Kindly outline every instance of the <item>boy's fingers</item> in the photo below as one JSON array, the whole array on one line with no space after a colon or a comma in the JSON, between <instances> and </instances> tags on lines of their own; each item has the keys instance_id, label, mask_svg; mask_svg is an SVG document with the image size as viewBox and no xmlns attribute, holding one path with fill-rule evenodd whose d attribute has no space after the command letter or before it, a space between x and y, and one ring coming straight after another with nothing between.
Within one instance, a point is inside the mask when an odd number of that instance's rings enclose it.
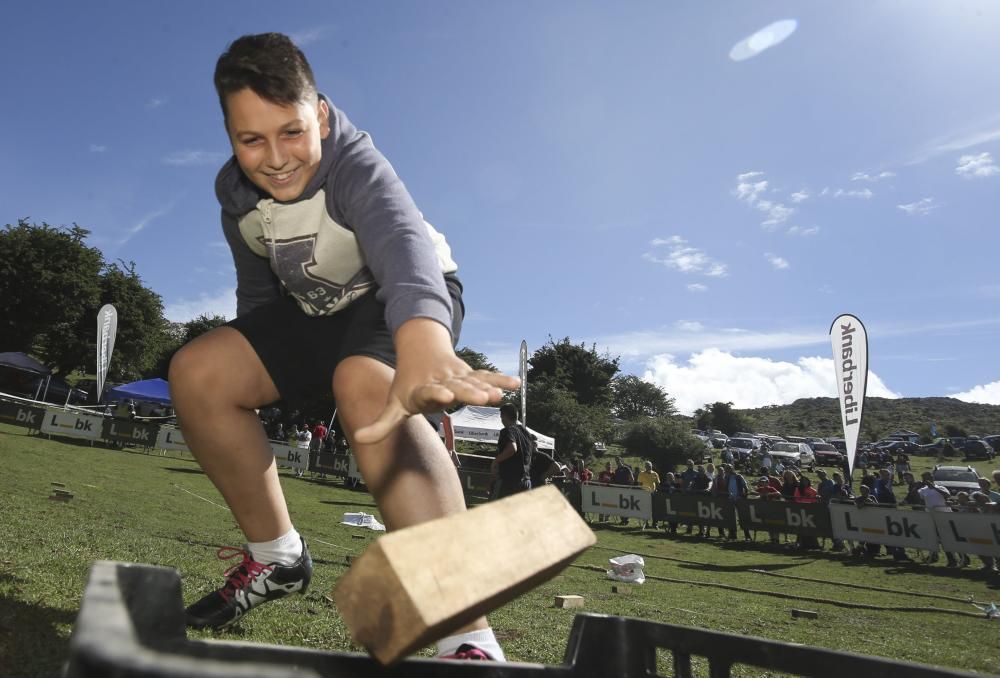
<instances>
[{"instance_id":1,"label":"boy's fingers","mask_svg":"<svg viewBox=\"0 0 1000 678\"><path fill-rule=\"evenodd\" d=\"M521 382L519 378L485 370L477 370L472 374L478 379L495 387L507 390L511 390L519 388Z\"/></svg>"}]
</instances>

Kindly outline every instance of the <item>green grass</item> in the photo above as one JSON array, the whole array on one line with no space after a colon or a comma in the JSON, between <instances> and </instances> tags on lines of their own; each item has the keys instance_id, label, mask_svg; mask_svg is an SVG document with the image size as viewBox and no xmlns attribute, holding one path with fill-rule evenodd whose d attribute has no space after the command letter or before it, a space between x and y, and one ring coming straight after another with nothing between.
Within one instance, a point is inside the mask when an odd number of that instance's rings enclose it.
<instances>
[{"instance_id":1,"label":"green grass","mask_svg":"<svg viewBox=\"0 0 1000 678\"><path fill-rule=\"evenodd\" d=\"M634 526L595 526L599 543L559 576L490 615L508 657L514 660L561 663L574 611L553 608L554 595L577 594L586 597L585 611L635 617L991 673L1000 673L1000 626L981 618L937 612L905 612L848 608L815 600L824 599L889 607L926 606L976 613L966 598L1000 603L1000 582L989 582L972 570L952 571L939 564L897 568L885 559L866 564L830 553L800 555L763 546L665 537L662 532L642 531ZM23 429L0 425L0 632L0 676L54 675L67 656L68 643L91 562L102 559L173 566L183 573L185 603L220 584L224 564L215 558L215 545L239 545L242 538L217 492L189 457L151 455L28 436ZM192 632L192 637L231 639L356 652L336 608L325 598L346 569L345 555L359 553L377 534L338 524L346 511L377 512L369 495L345 489L340 481L317 482L282 474L282 481L296 526L309 540L317 568L310 592L258 609L235 628L224 633ZM610 557L626 553L646 555L648 581L626 595L611 593L611 583L601 571ZM52 481L64 483L75 496L69 503L48 501ZM818 620L791 619L792 607L819 611ZM755 570L820 580L816 582L771 576ZM763 676L761 670L743 667L734 675ZM937 593L952 600L916 597L913 593ZM731 585L738 591L704 586L710 582ZM773 594L801 595L805 600L782 599ZM871 589L845 588L843 582L865 585Z\"/></svg>"}]
</instances>

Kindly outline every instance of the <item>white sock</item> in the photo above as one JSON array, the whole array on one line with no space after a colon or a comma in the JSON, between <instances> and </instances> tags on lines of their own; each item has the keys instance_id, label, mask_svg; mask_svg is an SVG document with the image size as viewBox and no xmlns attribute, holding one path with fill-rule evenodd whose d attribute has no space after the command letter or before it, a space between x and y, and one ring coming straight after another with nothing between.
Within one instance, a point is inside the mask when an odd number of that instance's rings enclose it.
<instances>
[{"instance_id":1,"label":"white sock","mask_svg":"<svg viewBox=\"0 0 1000 678\"><path fill-rule=\"evenodd\" d=\"M248 543L249 550L254 560L264 564L292 565L302 554L302 539L294 527L285 534L272 541L253 543Z\"/></svg>"},{"instance_id":2,"label":"white sock","mask_svg":"<svg viewBox=\"0 0 1000 678\"><path fill-rule=\"evenodd\" d=\"M459 646L465 643L473 645L487 653L495 661L505 662L506 658L496 639L492 628L479 630L450 636L437 642L437 657L455 653Z\"/></svg>"}]
</instances>

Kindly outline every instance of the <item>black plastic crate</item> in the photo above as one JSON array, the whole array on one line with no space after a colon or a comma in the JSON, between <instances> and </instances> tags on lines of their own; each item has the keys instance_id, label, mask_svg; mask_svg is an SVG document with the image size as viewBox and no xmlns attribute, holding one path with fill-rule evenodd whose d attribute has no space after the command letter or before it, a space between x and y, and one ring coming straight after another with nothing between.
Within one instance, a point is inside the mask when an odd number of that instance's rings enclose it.
<instances>
[{"instance_id":1,"label":"black plastic crate","mask_svg":"<svg viewBox=\"0 0 1000 678\"><path fill-rule=\"evenodd\" d=\"M186 636L179 572L170 568L100 561L93 565L70 643L70 656L65 668L66 678L182 677L199 678L360 677L389 676L461 678L645 678L656 675L657 649L672 653L673 675L679 678L691 677L691 657L705 657L712 678L728 677L733 664L742 664L804 676L839 678L926 678L942 676L971 676L975 674L712 631L604 615L578 614L574 620L563 665L458 661L414 658L385 669L366 654L324 651L240 642L189 640Z\"/></svg>"}]
</instances>

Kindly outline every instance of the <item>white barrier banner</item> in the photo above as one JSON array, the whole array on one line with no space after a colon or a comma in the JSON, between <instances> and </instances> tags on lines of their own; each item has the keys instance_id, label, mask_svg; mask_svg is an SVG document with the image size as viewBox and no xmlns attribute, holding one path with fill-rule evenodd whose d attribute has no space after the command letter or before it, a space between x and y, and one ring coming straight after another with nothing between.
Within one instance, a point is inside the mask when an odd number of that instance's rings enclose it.
<instances>
[{"instance_id":1,"label":"white barrier banner","mask_svg":"<svg viewBox=\"0 0 1000 678\"><path fill-rule=\"evenodd\" d=\"M938 551L939 541L932 514L925 512L884 508L872 505L859 508L852 504L830 503L829 508L834 538L858 542L867 542L932 551Z\"/></svg>"},{"instance_id":2,"label":"white barrier banner","mask_svg":"<svg viewBox=\"0 0 1000 678\"><path fill-rule=\"evenodd\" d=\"M982 514L943 512L931 512L937 528L943 550L947 552L958 552L983 556L1000 557L1000 514Z\"/></svg>"},{"instance_id":3,"label":"white barrier banner","mask_svg":"<svg viewBox=\"0 0 1000 678\"><path fill-rule=\"evenodd\" d=\"M189 451L182 433L180 429L168 427L161 427L158 434L155 447L161 449Z\"/></svg>"},{"instance_id":4,"label":"white barrier banner","mask_svg":"<svg viewBox=\"0 0 1000 678\"><path fill-rule=\"evenodd\" d=\"M582 511L586 513L632 517L651 521L652 513L651 493L640 488L633 488L586 484L582 488Z\"/></svg>"},{"instance_id":5,"label":"white barrier banner","mask_svg":"<svg viewBox=\"0 0 1000 678\"><path fill-rule=\"evenodd\" d=\"M274 454L277 466L304 471L308 470L309 456L309 450L306 448L300 448L294 445L272 442L271 447Z\"/></svg>"},{"instance_id":6,"label":"white barrier banner","mask_svg":"<svg viewBox=\"0 0 1000 678\"><path fill-rule=\"evenodd\" d=\"M101 437L103 417L98 416L78 414L47 408L41 426L41 432L51 435L55 435L96 440Z\"/></svg>"}]
</instances>

